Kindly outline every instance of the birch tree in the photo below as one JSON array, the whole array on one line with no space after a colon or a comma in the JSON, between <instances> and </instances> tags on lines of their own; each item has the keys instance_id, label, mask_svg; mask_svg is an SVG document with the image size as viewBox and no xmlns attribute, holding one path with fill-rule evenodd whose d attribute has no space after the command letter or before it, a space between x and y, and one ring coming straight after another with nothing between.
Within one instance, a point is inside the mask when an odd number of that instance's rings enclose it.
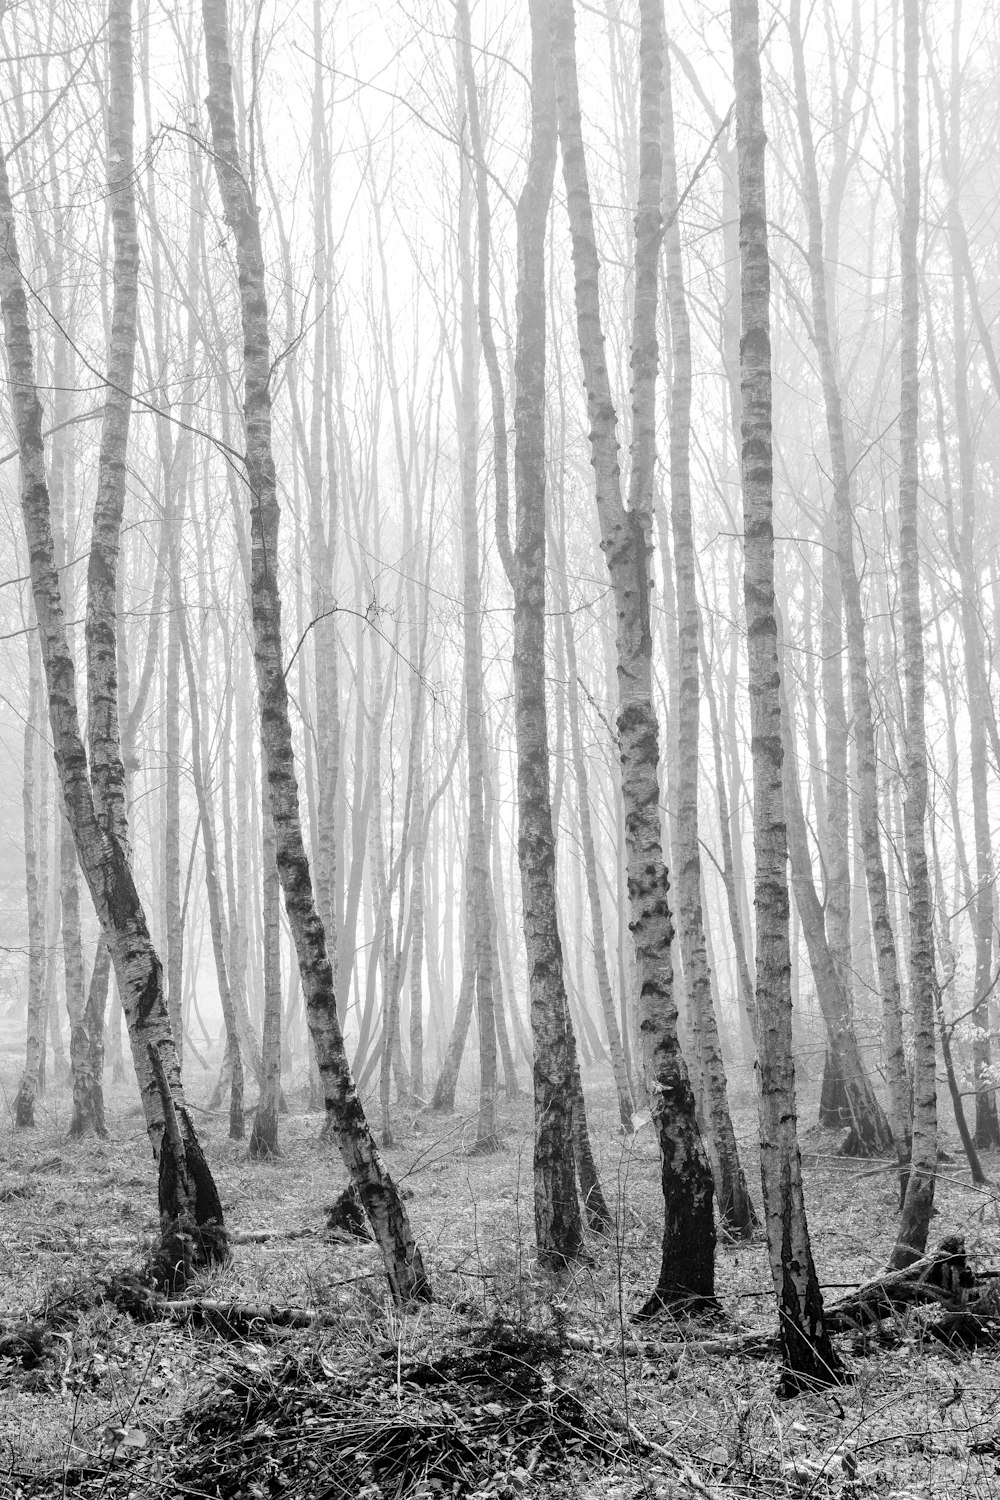
<instances>
[{"instance_id":1,"label":"birch tree","mask_svg":"<svg viewBox=\"0 0 1000 1500\"><path fill-rule=\"evenodd\" d=\"M124 774L118 746L114 612L120 500L124 487L124 455L114 447L124 419L126 438L131 376L131 342L123 336L121 351L129 384L112 388L104 427L110 450L92 543L91 569L95 593L87 637L102 648L88 664L91 734L97 738L93 781L79 726L74 659L69 649L59 575L55 565L51 512L42 435L43 423L6 161L0 155L0 237L6 249L0 261L0 302L21 468L21 502L58 774L80 863L111 952L128 1025L149 1137L159 1166L160 1272L173 1283L183 1282L193 1266L223 1259L228 1249L218 1194L184 1101L179 1067L163 991L162 972L132 875L124 811ZM132 96L130 0L113 0L109 14L112 111L125 154L116 164L118 173L130 173Z\"/></svg>"},{"instance_id":2,"label":"birch tree","mask_svg":"<svg viewBox=\"0 0 1000 1500\"><path fill-rule=\"evenodd\" d=\"M243 339L245 476L251 502L251 609L262 740L275 842L275 858L296 950L309 1024L336 1143L373 1228L394 1299L402 1305L430 1298L430 1287L403 1201L378 1152L352 1078L337 1013L335 980L322 919L317 909L303 837L282 651L281 604L277 577L280 515L272 444L271 363L263 253L258 211L239 147L235 119L227 0L202 0L209 88L208 103L217 180L227 223L235 239Z\"/></svg>"},{"instance_id":3,"label":"birch tree","mask_svg":"<svg viewBox=\"0 0 1000 1500\"><path fill-rule=\"evenodd\" d=\"M694 1304L713 1298L715 1237L711 1172L697 1125L694 1096L678 1037L670 946L673 934L668 896L669 882L661 844L658 727L653 701L649 563L655 454L656 312L658 259L662 238L661 190L662 182L661 122L663 23L661 0L643 0L640 9L640 175L635 254L635 298L632 345L632 463L627 507L622 498L616 413L605 356L600 299L600 271L582 129L572 0L552 0L552 42L559 135L572 243L577 326L590 424L590 438L600 532L616 609L616 661L619 704L616 731L622 770L629 908L638 975L639 1029L659 1146L665 1218L660 1274L646 1312L678 1299Z\"/></svg>"},{"instance_id":4,"label":"birch tree","mask_svg":"<svg viewBox=\"0 0 1000 1500\"><path fill-rule=\"evenodd\" d=\"M787 833L782 782L780 679L776 613L773 505L770 279L764 163L765 145L757 0L733 0L731 11L738 166L741 297L740 379L741 395L741 472L744 513L744 592L748 649L753 771L756 935L755 997L759 1031L758 1086L762 1184L769 1255L776 1297L783 1365L782 1388L787 1391L834 1383L840 1378L840 1364L824 1322L823 1302L813 1261L806 1216L796 1127L795 1074L792 1050Z\"/></svg>"},{"instance_id":5,"label":"birch tree","mask_svg":"<svg viewBox=\"0 0 1000 1500\"><path fill-rule=\"evenodd\" d=\"M901 291L899 463L898 493L900 594L906 722L904 829L910 927L909 973L913 1031L913 1095L912 1144L909 1174L891 1264L900 1268L924 1253L933 1205L937 1154L936 1060L934 997L936 981L934 968L933 907L925 839L927 799L927 761L925 715L925 672L920 585L919 534L919 278L918 245L921 181L919 145L919 8L917 0L903 0L902 181L899 230Z\"/></svg>"}]
</instances>

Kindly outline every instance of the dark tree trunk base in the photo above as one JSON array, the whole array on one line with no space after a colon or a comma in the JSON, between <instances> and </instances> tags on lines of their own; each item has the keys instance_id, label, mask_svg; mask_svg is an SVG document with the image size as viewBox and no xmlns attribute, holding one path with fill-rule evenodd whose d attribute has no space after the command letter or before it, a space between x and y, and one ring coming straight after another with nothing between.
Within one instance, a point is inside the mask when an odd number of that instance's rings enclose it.
<instances>
[{"instance_id":1,"label":"dark tree trunk base","mask_svg":"<svg viewBox=\"0 0 1000 1500\"><path fill-rule=\"evenodd\" d=\"M882 1142L875 1138L869 1127L871 1123L862 1121L860 1129L858 1125L852 1124L844 1141L837 1152L839 1156L863 1159L881 1156L885 1154Z\"/></svg>"},{"instance_id":2,"label":"dark tree trunk base","mask_svg":"<svg viewBox=\"0 0 1000 1500\"><path fill-rule=\"evenodd\" d=\"M227 1262L229 1255L229 1244L218 1191L193 1128L184 1110L176 1110L175 1118L176 1133L168 1127L162 1139L159 1162L159 1199L161 1234L160 1244L152 1260L152 1273L158 1285L168 1291L183 1290L196 1270ZM178 1142L184 1159L177 1161Z\"/></svg>"},{"instance_id":3,"label":"dark tree trunk base","mask_svg":"<svg viewBox=\"0 0 1000 1500\"><path fill-rule=\"evenodd\" d=\"M715 1295L695 1295L683 1288L665 1288L657 1287L631 1319L634 1324L648 1321L662 1312L685 1315L690 1317L717 1316L723 1311Z\"/></svg>"},{"instance_id":4,"label":"dark tree trunk base","mask_svg":"<svg viewBox=\"0 0 1000 1500\"><path fill-rule=\"evenodd\" d=\"M974 1144L977 1148L987 1150L1000 1147L1000 1127L994 1093L987 1093L976 1097Z\"/></svg>"},{"instance_id":5,"label":"dark tree trunk base","mask_svg":"<svg viewBox=\"0 0 1000 1500\"><path fill-rule=\"evenodd\" d=\"M746 1241L752 1238L761 1225L754 1205L744 1182L740 1199L724 1203L720 1202L718 1208L719 1228L731 1238Z\"/></svg>"},{"instance_id":6,"label":"dark tree trunk base","mask_svg":"<svg viewBox=\"0 0 1000 1500\"><path fill-rule=\"evenodd\" d=\"M326 1222L329 1230L345 1233L361 1240L371 1241L373 1237L364 1210L360 1196L356 1188L352 1185L345 1189L326 1210Z\"/></svg>"},{"instance_id":7,"label":"dark tree trunk base","mask_svg":"<svg viewBox=\"0 0 1000 1500\"><path fill-rule=\"evenodd\" d=\"M819 1123L821 1127L830 1129L845 1128L853 1123L845 1084L834 1052L828 1047L825 1056L819 1110Z\"/></svg>"},{"instance_id":8,"label":"dark tree trunk base","mask_svg":"<svg viewBox=\"0 0 1000 1500\"><path fill-rule=\"evenodd\" d=\"M797 1396L818 1392L832 1387L852 1383L853 1377L844 1369L836 1358L832 1369L820 1360L813 1361L813 1368L807 1371L783 1369L776 1392L780 1399L791 1399Z\"/></svg>"},{"instance_id":9,"label":"dark tree trunk base","mask_svg":"<svg viewBox=\"0 0 1000 1500\"><path fill-rule=\"evenodd\" d=\"M93 1137L100 1139L109 1139L109 1132L103 1117L103 1110L99 1119L92 1114L84 1115L74 1111L68 1132L68 1139L81 1140Z\"/></svg>"},{"instance_id":10,"label":"dark tree trunk base","mask_svg":"<svg viewBox=\"0 0 1000 1500\"><path fill-rule=\"evenodd\" d=\"M14 1114L16 1128L35 1128L35 1090L29 1079L24 1079L21 1084L16 1097Z\"/></svg>"},{"instance_id":11,"label":"dark tree trunk base","mask_svg":"<svg viewBox=\"0 0 1000 1500\"><path fill-rule=\"evenodd\" d=\"M263 1160L279 1158L281 1154L278 1144L278 1118L275 1112L257 1105L249 1145L249 1154L252 1160Z\"/></svg>"}]
</instances>

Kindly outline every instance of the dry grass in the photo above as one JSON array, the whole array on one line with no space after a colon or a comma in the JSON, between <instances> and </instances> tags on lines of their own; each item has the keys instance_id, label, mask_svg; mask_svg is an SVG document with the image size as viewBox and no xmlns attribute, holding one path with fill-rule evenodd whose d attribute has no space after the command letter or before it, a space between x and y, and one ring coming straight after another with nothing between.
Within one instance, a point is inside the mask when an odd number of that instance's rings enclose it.
<instances>
[{"instance_id":1,"label":"dry grass","mask_svg":"<svg viewBox=\"0 0 1000 1500\"><path fill-rule=\"evenodd\" d=\"M993 1496L1000 1462L1000 1366L992 1353L961 1354L921 1344L919 1312L898 1321L885 1347L839 1341L856 1379L835 1393L777 1403L772 1361L700 1351L698 1337L772 1329L773 1311L763 1245L720 1245L717 1280L727 1322L708 1331L662 1320L636 1344L628 1318L655 1282L660 1228L656 1152L647 1131L628 1149L619 1135L613 1094L595 1078L590 1115L606 1192L618 1220L615 1243L595 1246L593 1263L556 1286L535 1273L532 1242L530 1105L506 1106L502 1154L467 1157L473 1121L401 1113L391 1169L413 1194L409 1206L439 1300L406 1319L389 1306L376 1250L369 1244L328 1238L322 1213L346 1181L335 1151L318 1140L319 1117L295 1112L281 1121L284 1157L258 1166L227 1140L224 1116L197 1116L236 1239L268 1230L301 1235L236 1244L231 1264L203 1279L196 1292L207 1299L319 1309L325 1326L294 1330L157 1320L142 1323L101 1297L121 1268L140 1268L155 1225L155 1179L138 1108L124 1090L110 1101L111 1143L67 1142L68 1098L55 1089L35 1132L0 1131L0 1321L29 1337L0 1357L0 1496L220 1497L289 1495L302 1500L419 1495L646 1497L706 1493L719 1496ZM813 1242L822 1281L853 1283L878 1271L888 1251L894 1220L893 1173L836 1158L829 1134L803 1133ZM956 1162L943 1169L934 1238L959 1230L979 1265L1000 1265L1000 1222L994 1193L976 1191ZM754 1134L751 1102L742 1100L737 1121L749 1151ZM16 1077L13 1057L0 1075L9 1100ZM657 1342L683 1347L658 1358Z\"/></svg>"}]
</instances>

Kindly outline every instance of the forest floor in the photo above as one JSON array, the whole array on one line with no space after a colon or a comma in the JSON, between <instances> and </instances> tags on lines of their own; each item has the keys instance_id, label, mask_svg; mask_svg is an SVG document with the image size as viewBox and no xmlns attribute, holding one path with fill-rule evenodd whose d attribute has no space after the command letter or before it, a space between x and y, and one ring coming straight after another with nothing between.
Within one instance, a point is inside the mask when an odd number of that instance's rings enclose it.
<instances>
[{"instance_id":1,"label":"forest floor","mask_svg":"<svg viewBox=\"0 0 1000 1500\"><path fill-rule=\"evenodd\" d=\"M1000 1493L1000 1351L958 1351L924 1340L922 1312L902 1313L880 1340L837 1339L852 1380L831 1392L778 1401L774 1351L728 1350L736 1333L773 1334L774 1309L763 1241L719 1244L717 1280L723 1316L710 1326L660 1317L638 1330L629 1319L656 1282L662 1220L655 1143L648 1127L626 1143L618 1131L613 1093L596 1077L588 1090L595 1147L617 1227L614 1243L594 1245L593 1263L556 1288L538 1275L532 1259L531 1104L524 1099L503 1106L504 1150L490 1157L468 1156L474 1119L398 1113L400 1144L386 1153L394 1176L413 1193L408 1205L438 1300L410 1317L393 1311L372 1244L328 1234L324 1210L346 1183L335 1149L319 1139L320 1115L293 1112L281 1119L283 1158L260 1166L227 1137L227 1118L200 1109L196 1115L235 1242L231 1264L203 1278L189 1296L245 1309L192 1318L150 1307L122 1271L139 1272L156 1226L155 1177L136 1097L123 1088L109 1098L110 1141L76 1144L66 1139L67 1091L50 1089L35 1130L15 1132L10 1115L18 1059L0 1054L0 1086L7 1108L0 1141L0 1496L191 1500L284 1495L299 1500L378 1500L435 1495L633 1500L689 1496L985 1497ZM895 1185L891 1164L840 1159L836 1132L802 1129L810 1225L818 1270L830 1302L884 1267L895 1227ZM1000 1190L974 1188L956 1150L941 1169L932 1241L961 1232L976 1268L1000 1267ZM309 1327L282 1328L246 1315L254 1308L309 1308L317 1315ZM736 1099L737 1126L753 1182L754 1105L749 1093ZM1000 1182L1000 1160L986 1160L987 1174Z\"/></svg>"}]
</instances>

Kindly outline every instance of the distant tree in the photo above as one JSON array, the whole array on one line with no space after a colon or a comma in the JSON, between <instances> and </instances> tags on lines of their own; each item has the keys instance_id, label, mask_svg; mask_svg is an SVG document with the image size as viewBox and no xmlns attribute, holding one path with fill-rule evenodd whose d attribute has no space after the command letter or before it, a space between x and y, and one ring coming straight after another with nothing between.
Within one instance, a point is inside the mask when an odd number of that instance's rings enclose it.
<instances>
[{"instance_id":1,"label":"distant tree","mask_svg":"<svg viewBox=\"0 0 1000 1500\"><path fill-rule=\"evenodd\" d=\"M823 234L823 219L808 97L799 0L793 0L790 23L797 115L803 167L802 183L808 222L808 247L813 337L819 362L831 463L834 519L833 540L846 623L846 642L859 789L859 824L883 1010L888 1067L889 1121L901 1172L905 1173L909 1152L909 1090L903 1046L902 1009L895 937L889 910L877 804L877 763L863 604L855 559L855 525L852 468L849 461Z\"/></svg>"}]
</instances>

